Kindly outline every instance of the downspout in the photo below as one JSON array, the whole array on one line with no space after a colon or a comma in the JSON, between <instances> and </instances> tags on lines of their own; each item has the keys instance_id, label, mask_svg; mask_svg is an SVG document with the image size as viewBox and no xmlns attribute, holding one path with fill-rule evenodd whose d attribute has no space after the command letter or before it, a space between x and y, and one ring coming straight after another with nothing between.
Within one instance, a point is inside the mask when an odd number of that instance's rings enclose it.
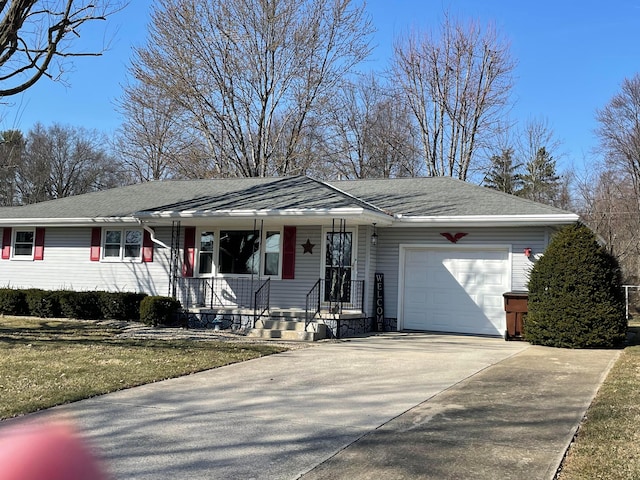
<instances>
[{"instance_id":1,"label":"downspout","mask_svg":"<svg viewBox=\"0 0 640 480\"><path fill-rule=\"evenodd\" d=\"M148 226L143 224L139 219L137 219L138 223L142 226L143 229L149 233L151 241L154 243L163 247L170 250L171 248L161 241L156 238L155 236L155 232L152 228Z\"/></svg>"}]
</instances>

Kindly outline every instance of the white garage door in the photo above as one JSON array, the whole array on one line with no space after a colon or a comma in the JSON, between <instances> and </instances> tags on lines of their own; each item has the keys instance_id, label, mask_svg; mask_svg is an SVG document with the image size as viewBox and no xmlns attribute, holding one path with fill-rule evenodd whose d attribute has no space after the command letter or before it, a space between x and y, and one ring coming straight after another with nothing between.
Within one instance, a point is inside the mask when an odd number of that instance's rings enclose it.
<instances>
[{"instance_id":1,"label":"white garage door","mask_svg":"<svg viewBox=\"0 0 640 480\"><path fill-rule=\"evenodd\" d=\"M505 313L503 303L503 294L510 289L509 250L446 249L406 248L404 258L404 294L402 301L403 328L410 330L421 330L493 335L503 335L506 327Z\"/></svg>"}]
</instances>

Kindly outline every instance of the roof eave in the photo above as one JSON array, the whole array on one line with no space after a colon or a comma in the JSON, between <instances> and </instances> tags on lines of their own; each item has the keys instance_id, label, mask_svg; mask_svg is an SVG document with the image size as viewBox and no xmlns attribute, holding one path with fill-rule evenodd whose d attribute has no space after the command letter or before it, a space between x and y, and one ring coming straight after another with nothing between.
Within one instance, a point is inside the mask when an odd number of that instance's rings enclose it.
<instances>
[{"instance_id":1,"label":"roof eave","mask_svg":"<svg viewBox=\"0 0 640 480\"><path fill-rule=\"evenodd\" d=\"M138 212L133 215L142 221L163 220L215 219L261 219L270 218L274 219L293 218L301 219L302 218L319 220L341 218L357 218L360 223L376 223L381 226L390 226L393 220L391 216L380 212L366 210L360 207L354 208L316 209L295 209L277 210L273 209L251 210L236 210L214 211L201 210L181 211L154 211Z\"/></svg>"},{"instance_id":2,"label":"roof eave","mask_svg":"<svg viewBox=\"0 0 640 480\"><path fill-rule=\"evenodd\" d=\"M394 220L393 226L409 226L413 227L438 226L492 227L519 226L559 226L572 224L578 221L580 217L578 215L568 213L566 214L548 214L526 215L481 215L459 216L409 216L397 215Z\"/></svg>"},{"instance_id":3,"label":"roof eave","mask_svg":"<svg viewBox=\"0 0 640 480\"><path fill-rule=\"evenodd\" d=\"M134 217L128 216L126 217L104 217L82 218L55 218L49 217L35 218L0 218L0 227L39 226L74 227L95 226L98 224L140 224L139 220Z\"/></svg>"}]
</instances>

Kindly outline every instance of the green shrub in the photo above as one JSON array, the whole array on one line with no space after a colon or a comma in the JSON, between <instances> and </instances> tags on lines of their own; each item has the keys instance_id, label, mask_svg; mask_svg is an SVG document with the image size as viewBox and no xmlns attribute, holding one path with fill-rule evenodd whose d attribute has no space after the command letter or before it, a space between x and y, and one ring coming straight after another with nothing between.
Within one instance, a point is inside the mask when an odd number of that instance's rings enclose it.
<instances>
[{"instance_id":1,"label":"green shrub","mask_svg":"<svg viewBox=\"0 0 640 480\"><path fill-rule=\"evenodd\" d=\"M174 325L176 321L178 313L181 308L180 302L174 298L159 296L146 296L140 303L140 321L148 325L158 326L159 325Z\"/></svg>"},{"instance_id":2,"label":"green shrub","mask_svg":"<svg viewBox=\"0 0 640 480\"><path fill-rule=\"evenodd\" d=\"M61 317L60 307L58 299L59 292L47 291L39 289L28 289L24 291L28 308L28 314L32 316L47 318Z\"/></svg>"},{"instance_id":3,"label":"green shrub","mask_svg":"<svg viewBox=\"0 0 640 480\"><path fill-rule=\"evenodd\" d=\"M60 312L63 317L78 319L98 319L102 318L102 314L99 300L100 296L98 292L86 291L79 292L73 291L58 291L57 295L60 308Z\"/></svg>"},{"instance_id":4,"label":"green shrub","mask_svg":"<svg viewBox=\"0 0 640 480\"><path fill-rule=\"evenodd\" d=\"M5 288L0 288L0 314L13 315L29 315L47 318L56 317L63 317L79 319L101 319L138 320L140 316L140 301L148 295L144 293L120 292L88 291L79 292L66 290L58 291L48 291L40 289L28 289L24 290Z\"/></svg>"},{"instance_id":5,"label":"green shrub","mask_svg":"<svg viewBox=\"0 0 640 480\"><path fill-rule=\"evenodd\" d=\"M625 301L621 286L620 268L615 258L599 245L594 234L585 225L577 224L562 229L554 236L543 257L536 262L530 274L528 312L524 327L525 339L531 343L557 347L580 348L609 348L623 344L626 334Z\"/></svg>"},{"instance_id":6,"label":"green shrub","mask_svg":"<svg viewBox=\"0 0 640 480\"><path fill-rule=\"evenodd\" d=\"M148 295L143 293L119 292L100 292L100 306L103 318L121 320L139 320L140 316L140 302Z\"/></svg>"},{"instance_id":7,"label":"green shrub","mask_svg":"<svg viewBox=\"0 0 640 480\"><path fill-rule=\"evenodd\" d=\"M28 308L24 291L7 288L2 288L0 291L0 314L13 315L26 315L28 312Z\"/></svg>"}]
</instances>

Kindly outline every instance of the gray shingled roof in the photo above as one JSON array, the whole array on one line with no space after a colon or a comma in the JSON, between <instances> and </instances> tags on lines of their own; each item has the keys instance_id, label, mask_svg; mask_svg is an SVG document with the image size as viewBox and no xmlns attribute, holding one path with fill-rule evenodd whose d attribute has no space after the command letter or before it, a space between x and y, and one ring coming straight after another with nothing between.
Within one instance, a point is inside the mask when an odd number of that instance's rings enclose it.
<instances>
[{"instance_id":1,"label":"gray shingled roof","mask_svg":"<svg viewBox=\"0 0 640 480\"><path fill-rule=\"evenodd\" d=\"M175 180L150 182L28 205L0 210L0 218L72 218L127 217L137 213L201 211L210 213L234 210L304 210L346 208L362 208L373 211L378 210L349 195L339 191L321 182L302 176L275 178L242 178L203 180Z\"/></svg>"},{"instance_id":2,"label":"gray shingled roof","mask_svg":"<svg viewBox=\"0 0 640 480\"><path fill-rule=\"evenodd\" d=\"M571 213L556 208L448 177L429 177L427 178L409 178L346 181L332 182L332 185L365 201L374 204L384 210L405 216L450 216L517 215L554 215Z\"/></svg>"},{"instance_id":3,"label":"gray shingled roof","mask_svg":"<svg viewBox=\"0 0 640 480\"><path fill-rule=\"evenodd\" d=\"M244 178L201 180L177 180L150 182L23 206L0 209L0 219L83 219L118 217L131 217L135 214L202 212L213 215L217 212L268 210L276 211L299 210L325 210L345 208L361 208L368 212L407 216L526 215L560 215L570 213L564 211L447 177L411 178L347 181L325 183L303 176L276 178Z\"/></svg>"}]
</instances>

